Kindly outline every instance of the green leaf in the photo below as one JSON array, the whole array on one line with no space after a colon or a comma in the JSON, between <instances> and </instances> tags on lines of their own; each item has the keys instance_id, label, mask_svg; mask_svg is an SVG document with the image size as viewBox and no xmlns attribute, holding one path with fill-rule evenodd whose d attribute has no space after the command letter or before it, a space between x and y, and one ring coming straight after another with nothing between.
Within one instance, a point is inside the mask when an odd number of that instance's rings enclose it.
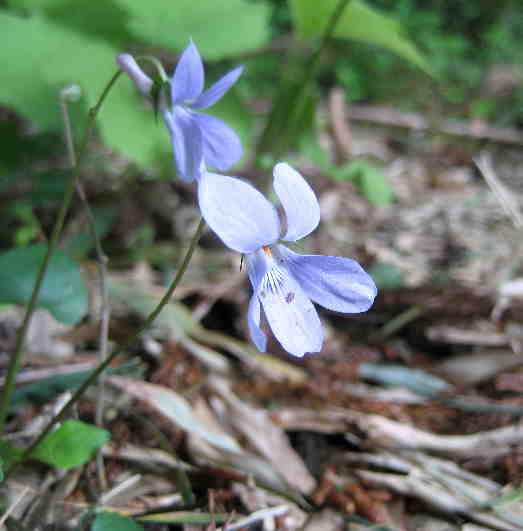
<instances>
[{"instance_id":1,"label":"green leaf","mask_svg":"<svg viewBox=\"0 0 523 531\"><path fill-rule=\"evenodd\" d=\"M332 178L339 181L356 181L366 198L372 203L377 206L390 204L393 199L393 192L385 174L375 165L365 160L354 160L339 167L333 167L329 168L329 173Z\"/></svg>"},{"instance_id":2,"label":"green leaf","mask_svg":"<svg viewBox=\"0 0 523 531\"><path fill-rule=\"evenodd\" d=\"M356 179L363 172L367 171L371 167L370 164L363 160L354 160L336 167L332 166L329 169L329 174L334 180L343 182L344 181L352 181Z\"/></svg>"},{"instance_id":3,"label":"green leaf","mask_svg":"<svg viewBox=\"0 0 523 531\"><path fill-rule=\"evenodd\" d=\"M31 457L52 466L65 469L80 466L89 461L93 454L97 450L110 439L110 435L107 431L86 423L75 420L67 420L56 430L46 436L43 440L35 449L31 455Z\"/></svg>"},{"instance_id":4,"label":"green leaf","mask_svg":"<svg viewBox=\"0 0 523 531\"><path fill-rule=\"evenodd\" d=\"M9 442L4 440L0 440L0 459L2 462L2 466L7 469L15 462L19 460L23 452L23 449L14 446Z\"/></svg>"},{"instance_id":5,"label":"green leaf","mask_svg":"<svg viewBox=\"0 0 523 531\"><path fill-rule=\"evenodd\" d=\"M150 0L146 2L139 0L116 0L117 4L130 13L132 18L129 24L130 31L145 42L175 50L181 50L187 46L189 38L193 38L205 60L217 60L245 53L259 48L268 42L270 7L260 2L256 3L243 0L228 0L224 3L213 0Z\"/></svg>"},{"instance_id":6,"label":"green leaf","mask_svg":"<svg viewBox=\"0 0 523 531\"><path fill-rule=\"evenodd\" d=\"M68 374L59 374L55 375L17 387L13 394L11 402L11 410L15 410L29 403L42 403L51 400L58 395L66 391L78 388L92 374L93 370L84 370L72 372ZM143 376L143 372L140 366L137 362L129 362L106 370L106 374L131 375L138 378Z\"/></svg>"},{"instance_id":7,"label":"green leaf","mask_svg":"<svg viewBox=\"0 0 523 531\"><path fill-rule=\"evenodd\" d=\"M364 194L368 200L376 206L387 205L391 203L393 199L393 191L384 173L380 169L370 166L366 170L361 172L359 176L359 184Z\"/></svg>"},{"instance_id":8,"label":"green leaf","mask_svg":"<svg viewBox=\"0 0 523 531\"><path fill-rule=\"evenodd\" d=\"M42 12L51 19L63 26L68 27L78 32L111 42L118 46L122 46L134 40L127 28L129 17L127 13L112 0L105 0L101 2L94 2L90 0L75 0L72 10L70 0L12 0L9 5L14 8L20 8L25 10Z\"/></svg>"},{"instance_id":9,"label":"green leaf","mask_svg":"<svg viewBox=\"0 0 523 531\"><path fill-rule=\"evenodd\" d=\"M74 324L81 320L86 314L88 309L88 296L86 286L81 274L79 266L61 251L55 250L51 258L47 272L42 285L38 305L50 311L57 320L66 324ZM0 254L0 303L10 303L27 304L30 298L39 268L47 250L47 246L43 244L37 244L26 247L13 249L4 253Z\"/></svg>"},{"instance_id":10,"label":"green leaf","mask_svg":"<svg viewBox=\"0 0 523 531\"><path fill-rule=\"evenodd\" d=\"M303 86L305 64L294 64L291 73L286 72L286 77L273 104L269 119L259 141L258 154L271 155L279 159L287 154L292 145L299 144L304 135L315 135L315 117L317 105L317 93L315 83Z\"/></svg>"},{"instance_id":11,"label":"green leaf","mask_svg":"<svg viewBox=\"0 0 523 531\"><path fill-rule=\"evenodd\" d=\"M311 161L323 171L333 176L334 173L337 169L331 162L327 153L320 144L318 131L314 127L310 127L302 134L299 140L299 154L305 157Z\"/></svg>"},{"instance_id":12,"label":"green leaf","mask_svg":"<svg viewBox=\"0 0 523 531\"><path fill-rule=\"evenodd\" d=\"M194 524L205 525L213 523L211 522L219 523L227 521L230 515L225 513L202 513L194 511L175 511L166 513L150 514L145 516L139 517L139 521L161 523Z\"/></svg>"},{"instance_id":13,"label":"green leaf","mask_svg":"<svg viewBox=\"0 0 523 531\"><path fill-rule=\"evenodd\" d=\"M49 203L57 203L62 200L70 178L70 171L56 169L51 171L45 170L31 175L31 190L29 194L30 201L33 206L49 205Z\"/></svg>"},{"instance_id":14,"label":"green leaf","mask_svg":"<svg viewBox=\"0 0 523 531\"><path fill-rule=\"evenodd\" d=\"M128 517L112 512L104 511L97 515L91 527L91 531L144 531L144 528Z\"/></svg>"},{"instance_id":15,"label":"green leaf","mask_svg":"<svg viewBox=\"0 0 523 531\"><path fill-rule=\"evenodd\" d=\"M394 19L369 6L361 0L351 0L346 8L337 23L334 33L336 37L355 40L377 45L394 52L416 65L427 73L432 75L431 68L412 42L406 36L401 25ZM303 40L321 36L339 0L324 0L320 2L313 0L289 0L294 23L299 37Z\"/></svg>"},{"instance_id":16,"label":"green leaf","mask_svg":"<svg viewBox=\"0 0 523 531\"><path fill-rule=\"evenodd\" d=\"M14 201L7 210L8 217L12 216L18 221L19 227L15 229L13 239L16 246L24 247L36 239L40 232L41 228L38 220L33 211L33 205L24 201Z\"/></svg>"},{"instance_id":17,"label":"green leaf","mask_svg":"<svg viewBox=\"0 0 523 531\"><path fill-rule=\"evenodd\" d=\"M401 270L395 265L383 262L377 262L369 269L369 273L372 277L377 285L379 289L390 289L402 287L405 285L405 279Z\"/></svg>"},{"instance_id":18,"label":"green leaf","mask_svg":"<svg viewBox=\"0 0 523 531\"><path fill-rule=\"evenodd\" d=\"M72 83L79 84L83 92L83 100L70 106L72 122L77 136L85 124L86 110L93 105L116 70L115 58L120 51L107 43L75 32L39 15L35 15L25 19L12 16L0 11L0 25L5 42L10 42L9 46L0 47L0 62L5 65L0 86L0 101L10 106L45 129L62 130L61 119L57 103L60 89ZM105 102L97 121L100 133L107 144L141 165L147 167L153 166L157 160L170 159L170 144L167 132L162 124L156 123L152 109L147 107L130 82L123 76Z\"/></svg>"},{"instance_id":19,"label":"green leaf","mask_svg":"<svg viewBox=\"0 0 523 531\"><path fill-rule=\"evenodd\" d=\"M362 363L359 367L359 376L363 378L389 386L404 387L422 396L435 397L438 393L453 391L452 386L442 379L419 369L413 369L398 365L392 365L373 363Z\"/></svg>"}]
</instances>

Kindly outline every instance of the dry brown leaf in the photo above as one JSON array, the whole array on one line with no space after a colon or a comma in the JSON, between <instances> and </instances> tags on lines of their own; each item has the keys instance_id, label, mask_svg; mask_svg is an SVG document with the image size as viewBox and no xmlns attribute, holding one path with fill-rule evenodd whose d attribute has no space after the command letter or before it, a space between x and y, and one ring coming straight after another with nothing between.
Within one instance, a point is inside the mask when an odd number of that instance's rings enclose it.
<instances>
[{"instance_id":1,"label":"dry brown leaf","mask_svg":"<svg viewBox=\"0 0 523 531\"><path fill-rule=\"evenodd\" d=\"M482 350L476 353L459 355L449 358L436 366L435 372L450 380L458 385L465 386L470 386L486 380L493 376L497 373L520 364L522 361L521 357L509 350L490 349L488 350Z\"/></svg>"},{"instance_id":2,"label":"dry brown leaf","mask_svg":"<svg viewBox=\"0 0 523 531\"><path fill-rule=\"evenodd\" d=\"M212 389L224 399L227 410L224 415L234 428L245 436L256 450L270 462L284 477L289 485L303 493L308 494L312 492L316 486L316 481L307 469L301 458L294 450L290 444L288 438L283 429L275 424L266 410L252 407L237 397L231 390L226 380L216 377L211 377L208 382Z\"/></svg>"},{"instance_id":3,"label":"dry brown leaf","mask_svg":"<svg viewBox=\"0 0 523 531\"><path fill-rule=\"evenodd\" d=\"M241 448L234 438L216 425L211 427L200 419L194 412L188 401L172 390L162 386L128 378L113 376L107 379L113 385L145 403L178 427L186 431L204 439L214 446L227 451L241 452Z\"/></svg>"},{"instance_id":4,"label":"dry brown leaf","mask_svg":"<svg viewBox=\"0 0 523 531\"><path fill-rule=\"evenodd\" d=\"M345 521L339 513L329 509L325 509L312 515L302 529L304 531L343 531L346 527Z\"/></svg>"},{"instance_id":5,"label":"dry brown leaf","mask_svg":"<svg viewBox=\"0 0 523 531\"><path fill-rule=\"evenodd\" d=\"M420 429L408 424L400 422L378 415L371 415L340 408L334 408L318 411L299 408L285 408L277 411L273 414L284 429L317 431L323 433L341 433L350 432L351 426L355 426L366 434L368 441L381 448L394 448L416 450L425 450L448 455L452 455L465 458L471 456L498 456L513 452L514 448L522 444L523 438L523 424L518 423L497 429L480 432L469 435L440 435Z\"/></svg>"},{"instance_id":6,"label":"dry brown leaf","mask_svg":"<svg viewBox=\"0 0 523 531\"><path fill-rule=\"evenodd\" d=\"M188 439L188 448L193 457L199 464L231 468L240 473L244 478L251 476L259 483L274 490L287 493L292 497L296 494L291 490L283 477L270 463L259 457L248 453L242 450L234 452L213 446L208 442L194 433L190 433ZM220 426L214 414L203 399L199 399L195 402L194 409L195 415L206 424L216 429Z\"/></svg>"}]
</instances>

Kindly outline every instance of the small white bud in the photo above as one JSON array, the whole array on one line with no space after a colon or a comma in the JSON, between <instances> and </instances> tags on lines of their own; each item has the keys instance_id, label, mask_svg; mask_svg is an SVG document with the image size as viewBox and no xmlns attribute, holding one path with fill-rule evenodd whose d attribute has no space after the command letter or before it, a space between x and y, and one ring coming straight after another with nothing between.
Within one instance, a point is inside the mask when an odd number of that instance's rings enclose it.
<instances>
[{"instance_id":1,"label":"small white bud","mask_svg":"<svg viewBox=\"0 0 523 531\"><path fill-rule=\"evenodd\" d=\"M61 98L66 101L73 103L79 100L82 94L82 90L80 86L76 84L70 84L61 89L60 94Z\"/></svg>"},{"instance_id":2,"label":"small white bud","mask_svg":"<svg viewBox=\"0 0 523 531\"><path fill-rule=\"evenodd\" d=\"M142 94L149 95L153 86L153 81L144 73L135 60L130 54L125 53L119 55L117 58L117 62L121 70L127 74L131 79Z\"/></svg>"}]
</instances>

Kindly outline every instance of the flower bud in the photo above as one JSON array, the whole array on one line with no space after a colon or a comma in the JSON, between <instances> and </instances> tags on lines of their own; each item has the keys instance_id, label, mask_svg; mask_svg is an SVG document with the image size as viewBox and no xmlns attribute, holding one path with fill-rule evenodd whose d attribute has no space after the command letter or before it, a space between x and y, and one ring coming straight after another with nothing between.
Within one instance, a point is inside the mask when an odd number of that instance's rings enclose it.
<instances>
[{"instance_id":1,"label":"flower bud","mask_svg":"<svg viewBox=\"0 0 523 531\"><path fill-rule=\"evenodd\" d=\"M129 76L141 93L145 95L149 95L153 86L153 82L143 71L138 65L133 56L129 54L126 53L118 55L117 62L121 70Z\"/></svg>"},{"instance_id":2,"label":"flower bud","mask_svg":"<svg viewBox=\"0 0 523 531\"><path fill-rule=\"evenodd\" d=\"M82 91L80 86L76 84L70 84L61 89L60 94L61 98L66 101L73 103L79 100L82 95Z\"/></svg>"}]
</instances>

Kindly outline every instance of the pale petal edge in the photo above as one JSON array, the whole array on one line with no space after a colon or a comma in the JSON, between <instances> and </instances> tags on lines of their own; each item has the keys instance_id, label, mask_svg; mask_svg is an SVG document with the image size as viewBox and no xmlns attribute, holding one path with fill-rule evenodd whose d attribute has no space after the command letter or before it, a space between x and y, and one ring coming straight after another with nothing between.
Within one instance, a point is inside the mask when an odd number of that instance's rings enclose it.
<instances>
[{"instance_id":1,"label":"pale petal edge","mask_svg":"<svg viewBox=\"0 0 523 531\"><path fill-rule=\"evenodd\" d=\"M314 192L310 186L302 176L287 163L279 163L275 165L273 172L274 177L273 186L284 209L286 218L286 231L282 239L290 241L295 241L304 237L311 233L317 226L320 220L320 209L318 201Z\"/></svg>"},{"instance_id":2,"label":"pale petal edge","mask_svg":"<svg viewBox=\"0 0 523 531\"><path fill-rule=\"evenodd\" d=\"M280 228L278 216L275 208L261 193L249 184L237 178L222 175L208 172L199 180L198 197L201 213L208 225L229 248L241 253L251 253L263 246L272 244L278 239Z\"/></svg>"},{"instance_id":3,"label":"pale petal edge","mask_svg":"<svg viewBox=\"0 0 523 531\"><path fill-rule=\"evenodd\" d=\"M256 347L260 352L265 352L267 344L267 337L260 327L261 314L260 303L256 294L253 294L250 300L248 310L248 325L251 339Z\"/></svg>"}]
</instances>

